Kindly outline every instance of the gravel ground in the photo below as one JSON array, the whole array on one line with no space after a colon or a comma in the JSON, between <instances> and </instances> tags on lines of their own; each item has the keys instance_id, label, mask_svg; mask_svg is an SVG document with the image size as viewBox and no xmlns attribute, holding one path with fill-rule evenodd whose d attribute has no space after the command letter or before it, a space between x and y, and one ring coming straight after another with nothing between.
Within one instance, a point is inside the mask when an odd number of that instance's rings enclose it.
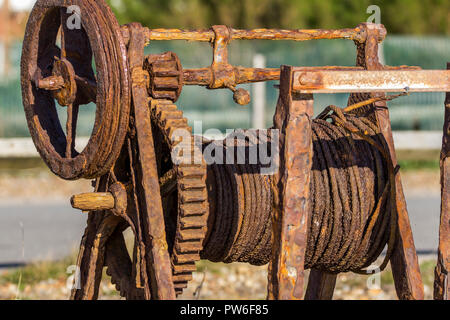
<instances>
[{"instance_id":1,"label":"gravel ground","mask_svg":"<svg viewBox=\"0 0 450 320\"><path fill-rule=\"evenodd\" d=\"M239 263L227 265L223 264L215 264L203 261L198 264L200 272L196 272L188 287L179 299L186 300L262 300L266 299L267 273L267 267L256 267ZM333 299L338 300L397 300L390 270L386 269L380 276L380 286L372 285L369 289L368 282L368 277L347 273L339 274ZM21 281L4 283L0 285L0 299L64 300L69 298L70 294L69 286L70 280L63 276L44 280L31 284L23 284L18 292L18 283ZM432 278L434 266L434 260L426 260L422 265L422 275L424 280L425 298L432 299ZM121 299L106 277L101 283L101 299L110 300L116 300ZM4 276L9 271L3 271ZM0 280L2 275L0 272Z\"/></svg>"},{"instance_id":2,"label":"gravel ground","mask_svg":"<svg viewBox=\"0 0 450 320\"><path fill-rule=\"evenodd\" d=\"M201 261L199 265L199 272L195 273L193 280L180 299L265 299L266 295L267 275L266 267L255 267L243 264L215 264ZM0 172L0 203L67 202L72 194L92 191L90 181L65 182L46 171L32 169L18 174L5 174ZM6 270L0 271L0 299L68 299L70 292L67 286L67 276L64 269L71 264L69 263L56 275L49 274L46 278L28 283L18 278L7 281L13 273L21 275L21 270ZM367 277L360 276L349 273L339 275L335 292L334 299L396 299L395 291L389 269L381 274L381 288L369 289L367 285ZM439 194L439 172L435 170L411 171L402 172L402 178L406 194ZM425 287L426 298L430 299L432 294L432 281L434 265L434 259L423 260L425 265L423 272ZM104 279L101 287L103 299L120 299L114 289L109 283L108 279Z\"/></svg>"}]
</instances>

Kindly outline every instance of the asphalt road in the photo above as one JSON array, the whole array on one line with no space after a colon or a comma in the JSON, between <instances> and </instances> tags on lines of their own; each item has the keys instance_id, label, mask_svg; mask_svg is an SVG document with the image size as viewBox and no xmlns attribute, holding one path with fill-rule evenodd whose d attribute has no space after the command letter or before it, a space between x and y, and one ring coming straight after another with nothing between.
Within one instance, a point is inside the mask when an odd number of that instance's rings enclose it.
<instances>
[{"instance_id":1,"label":"asphalt road","mask_svg":"<svg viewBox=\"0 0 450 320\"><path fill-rule=\"evenodd\" d=\"M60 204L50 205L41 204L37 205L12 205L0 206L0 268L4 268L31 261L60 259L66 256L79 245L85 226L87 216L78 211L71 208L70 204Z\"/></svg>"},{"instance_id":2,"label":"asphalt road","mask_svg":"<svg viewBox=\"0 0 450 320\"><path fill-rule=\"evenodd\" d=\"M64 257L78 246L86 223L86 216L78 211L71 208L69 204L44 205L0 205L0 268L8 268L32 261L47 259L58 259ZM409 212L417 249L420 254L431 254L437 251L440 202L440 198L436 196L422 198L415 197L407 199Z\"/></svg>"}]
</instances>

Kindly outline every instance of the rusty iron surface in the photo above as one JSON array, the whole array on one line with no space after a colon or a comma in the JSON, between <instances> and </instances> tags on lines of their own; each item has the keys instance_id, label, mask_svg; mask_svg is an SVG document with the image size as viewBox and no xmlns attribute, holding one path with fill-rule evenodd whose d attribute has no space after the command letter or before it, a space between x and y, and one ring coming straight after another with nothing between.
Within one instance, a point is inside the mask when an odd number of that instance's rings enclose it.
<instances>
[{"instance_id":1,"label":"rusty iron surface","mask_svg":"<svg viewBox=\"0 0 450 320\"><path fill-rule=\"evenodd\" d=\"M165 226L168 242L168 250L170 254L174 285L177 295L181 294L192 278L192 274L196 269L195 263L200 260L200 253L203 249L203 242L207 231L208 209L206 183L206 165L200 155L201 153L200 147L195 142L195 137L191 134L192 130L182 112L171 101L152 99L150 106L156 149L156 157L165 221ZM167 155L176 154L182 145L190 149L181 155L177 154L183 161L177 163ZM181 132L183 136L183 142L176 138L176 132Z\"/></svg>"},{"instance_id":2,"label":"rusty iron surface","mask_svg":"<svg viewBox=\"0 0 450 320\"><path fill-rule=\"evenodd\" d=\"M95 193L76 197L77 207L90 212L77 263L80 270L80 286L72 290L71 299L97 299L104 266L120 294L128 299L176 299L192 278L196 261L202 258L229 263L237 261L260 265L269 262L268 299L332 299L337 273L347 271L359 272L375 260L387 243L397 293L400 299L423 299L423 287L400 178L394 169L397 165L388 111L384 91L449 91L450 71L424 71L417 67L380 65L377 46L386 37L386 30L382 25L363 23L352 29L328 30L289 30L267 29L240 30L221 25L205 30L149 29L135 23L120 26L104 0L65 1L61 0L38 0L30 16L25 36L22 56L21 77L24 107L31 136L41 156L52 171L63 179L95 178ZM280 79L280 95L274 118L274 128L280 130L279 172L272 177L261 176L258 165L206 165L202 160L194 164L174 164L171 154L179 145L171 136L178 129L187 129L193 157L212 142L197 141L181 112L173 103L179 98L183 85L200 85L212 89L230 89L237 104L246 105L251 102L250 93L236 85ZM228 46L231 41L254 39L303 41L317 39L346 39L354 41L357 47L357 66L250 68L231 65L228 60ZM439 252L435 283L435 299L449 299L449 282L448 165L449 97L447 93L443 146L441 160L442 204ZM182 40L210 42L213 50L211 67L184 70L174 52L144 56L144 47L153 40ZM351 92L348 114L334 106L326 108L335 112L330 118L313 119L313 92ZM81 153L74 148L79 107L90 102L96 102L97 110L93 131L87 146ZM356 152L326 152L346 143L359 144L356 131L370 132L361 135L366 142L382 140L382 146L371 143L385 159L366 146L376 163L356 163ZM82 13L82 30L69 30L65 22L68 17L65 7L77 3ZM123 235L125 228L131 228L135 237L133 254L128 254ZM65 129L59 122L55 100L68 111ZM307 290L304 295L304 271L312 267ZM343 179L337 170L350 162ZM56 44L60 29L61 50ZM317 187L327 181L330 189ZM93 57L96 65L96 76L92 67ZM360 182L359 170L366 181Z\"/></svg>"},{"instance_id":3,"label":"rusty iron surface","mask_svg":"<svg viewBox=\"0 0 450 320\"><path fill-rule=\"evenodd\" d=\"M337 274L327 273L327 272L315 269L311 269L308 280L308 286L305 295L305 300L332 300L333 295L337 278Z\"/></svg>"},{"instance_id":4,"label":"rusty iron surface","mask_svg":"<svg viewBox=\"0 0 450 320\"><path fill-rule=\"evenodd\" d=\"M159 190L159 183L154 142L152 133L151 120L147 90L148 74L143 68L144 56L144 37L139 24L130 24L131 36L128 53L131 72L134 115L138 148L137 174L138 180L135 192L137 194L142 218L142 228L146 231L142 235L146 250L145 255L151 288L152 299L161 300L175 299L175 292L172 278L171 265L166 238L162 201Z\"/></svg>"},{"instance_id":5,"label":"rusty iron surface","mask_svg":"<svg viewBox=\"0 0 450 320\"><path fill-rule=\"evenodd\" d=\"M269 298L286 300L303 298L305 255L307 243L307 231L308 227L311 201L310 196L310 186L312 159L312 138L311 121L313 114L313 99L311 95L293 95L292 90L292 68L284 66L281 69L281 79L280 96L274 118L274 127L280 130L280 169L275 183L277 189L276 196L277 206L275 210L273 222L273 239L272 258L270 263L269 286Z\"/></svg>"},{"instance_id":6,"label":"rusty iron surface","mask_svg":"<svg viewBox=\"0 0 450 320\"><path fill-rule=\"evenodd\" d=\"M41 156L52 171L64 179L94 178L106 174L117 158L125 137L129 114L129 85L126 52L119 26L113 14L103 1L86 0L80 3L80 8L84 13L82 17L83 28L79 30L68 30L65 26L66 9L60 9L68 6L67 1L57 0L42 0L37 2L30 16L25 34L21 65L21 78L24 108L31 136ZM92 135L86 148L80 153L75 150L76 125L79 105L86 102L86 88L83 83L96 83L96 93L97 115ZM67 105L68 121L64 132L57 115L57 107L53 98L54 93L62 105ZM47 90L53 82L49 77L62 76L64 86L54 91L39 89L40 84ZM97 70L103 70L97 75L102 76L95 80L91 58L94 54ZM57 34L62 24L61 50L56 46Z\"/></svg>"},{"instance_id":7,"label":"rusty iron surface","mask_svg":"<svg viewBox=\"0 0 450 320\"><path fill-rule=\"evenodd\" d=\"M167 53L157 55L155 54L145 57L144 68L150 75L149 83L147 85L149 91L149 95L155 99L165 99L176 102L181 94L181 92L184 82L183 72L180 60L176 54L172 52L165 52Z\"/></svg>"},{"instance_id":8,"label":"rusty iron surface","mask_svg":"<svg viewBox=\"0 0 450 320\"><path fill-rule=\"evenodd\" d=\"M396 92L400 91L417 92L442 92L450 90L450 71L442 70L385 70L363 71L347 71L323 71L311 72L299 71L294 74L294 90L303 93L336 93L377 92Z\"/></svg>"},{"instance_id":9,"label":"rusty iron surface","mask_svg":"<svg viewBox=\"0 0 450 320\"><path fill-rule=\"evenodd\" d=\"M364 27L360 25L355 28L322 30L324 29L285 30L275 29L263 29L243 30L227 27L230 35L230 40L281 40L304 41L318 39L347 39L360 42L364 42L366 36ZM145 28L145 35L147 42L162 40L181 40L192 41L213 42L215 38L215 33L212 29L200 30L164 29L153 29ZM129 30L126 26L122 28L122 34L126 42L130 36ZM384 33L380 33L380 42L384 39L386 32L384 29Z\"/></svg>"},{"instance_id":10,"label":"rusty iron surface","mask_svg":"<svg viewBox=\"0 0 450 320\"><path fill-rule=\"evenodd\" d=\"M404 196L400 176L398 173L395 177L395 188L398 230L396 247L391 258L391 266L393 271L394 281L399 299L423 299L424 295L424 290L414 243ZM365 67L369 71L383 70L378 58L378 42L380 30L376 25L370 24L366 24L366 30L367 38L364 45L358 46L358 65ZM384 136L389 153L391 157L393 166L397 165L395 150L389 116L389 111L385 102L380 101L370 107L381 133Z\"/></svg>"},{"instance_id":11,"label":"rusty iron surface","mask_svg":"<svg viewBox=\"0 0 450 320\"><path fill-rule=\"evenodd\" d=\"M450 93L447 91L445 105L445 114L443 132L443 139L440 162L441 174L441 213L439 237L439 243L437 265L435 271L434 296L435 299L444 300L450 300L450 283L449 279L450 265L450 207L449 209L450 201L449 197L450 195L450 161L448 157L450 150ZM450 70L450 63L447 64L447 69Z\"/></svg>"}]
</instances>

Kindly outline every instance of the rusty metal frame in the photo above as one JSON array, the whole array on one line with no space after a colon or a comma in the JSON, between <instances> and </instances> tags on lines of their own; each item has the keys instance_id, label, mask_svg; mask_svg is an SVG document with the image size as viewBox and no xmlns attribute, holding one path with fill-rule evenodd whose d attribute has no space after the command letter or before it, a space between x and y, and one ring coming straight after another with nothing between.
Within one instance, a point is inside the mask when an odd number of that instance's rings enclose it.
<instances>
[{"instance_id":1,"label":"rusty metal frame","mask_svg":"<svg viewBox=\"0 0 450 320\"><path fill-rule=\"evenodd\" d=\"M395 70L357 71L350 70L342 71L303 71L294 71L294 77L293 90L303 93L352 93L397 92L406 90L409 92L441 92L450 91L450 71L446 70Z\"/></svg>"},{"instance_id":2,"label":"rusty metal frame","mask_svg":"<svg viewBox=\"0 0 450 320\"><path fill-rule=\"evenodd\" d=\"M358 51L358 59L357 64L369 71L356 71L357 77L354 71L348 71L347 77L354 80L358 78L362 81L369 80L369 86L361 90L364 86L357 83L346 83L347 87L345 91L330 87L324 79L330 79L331 74L338 73L338 71L314 72L309 73L293 69L291 75L293 84L291 89L303 94L314 92L360 92L369 92L379 86L379 91L387 91L389 84L385 84L383 78L378 84L374 81L370 82L375 74L387 74L391 72L381 71L383 67L378 61L378 52L379 34L384 32L384 28L373 24L365 24L367 37L363 43L357 43ZM395 284L398 296L402 299L423 299L424 295L420 271L402 188L400 176L396 174L396 201L398 217L397 221L398 227L397 243L391 261ZM394 165L397 165L395 151L389 117L389 112L385 101L377 101L363 111L376 122L382 133ZM331 298L336 278L324 272L313 270L307 291L307 298L323 299ZM411 75L419 71L401 71L400 76L394 75L391 83L400 80L404 81L409 79L414 84L415 82ZM429 87L430 91L446 91L449 81ZM415 83L426 80L430 73L422 72L422 77ZM448 71L437 71L444 79L448 79ZM381 94L372 92L369 96L363 98L381 96ZM349 100L362 100L362 96L353 96ZM448 269L440 268L436 273L443 274ZM444 231L440 233L447 236L448 232ZM433 83L430 78L427 83ZM343 79L338 78L335 82ZM283 83L279 88L283 88Z\"/></svg>"},{"instance_id":3,"label":"rusty metal frame","mask_svg":"<svg viewBox=\"0 0 450 320\"><path fill-rule=\"evenodd\" d=\"M173 300L176 296L172 276L171 263L166 238L163 209L159 186L159 180L157 172L156 156L153 138L149 105L150 101L147 92L148 74L143 70L144 54L144 38L141 30L142 26L136 23L131 25L131 39L129 45L129 58L132 82L132 94L135 117L136 133L139 148L138 175L140 179L139 187L143 191L135 190L139 200L141 213L144 217L143 223L149 234L143 234L145 247L149 249L145 253L148 272L150 276L150 286L152 298L158 300Z\"/></svg>"},{"instance_id":4,"label":"rusty metal frame","mask_svg":"<svg viewBox=\"0 0 450 320\"><path fill-rule=\"evenodd\" d=\"M445 105L445 114L443 132L443 138L440 163L441 175L441 211L439 237L439 243L437 265L435 271L434 298L440 300L450 300L450 283L449 279L450 265L450 210L449 206L450 188L450 160L448 156L450 152L450 92L447 91ZM447 64L447 69L450 70L450 63Z\"/></svg>"},{"instance_id":5,"label":"rusty metal frame","mask_svg":"<svg viewBox=\"0 0 450 320\"><path fill-rule=\"evenodd\" d=\"M400 299L423 299L424 295L423 283L421 278L419 265L414 243L404 196L400 175L397 174L395 178L398 232L396 247L391 258L391 265L397 294ZM378 53L379 39L380 33L385 33L385 29L379 25L371 24L365 24L366 28L367 37L363 47L358 47L358 56L364 55L363 61L358 61L368 70L381 70L384 68L379 61ZM381 132L384 137L394 166L396 166L397 162L390 121L389 116L389 111L385 102L377 102L373 106L371 111L374 115Z\"/></svg>"},{"instance_id":6,"label":"rusty metal frame","mask_svg":"<svg viewBox=\"0 0 450 320\"><path fill-rule=\"evenodd\" d=\"M285 300L303 298L304 284L305 255L307 243L308 223L310 219L310 186L312 159L312 135L313 97L309 94L297 94L292 91L292 67L282 66L281 71L280 94L274 118L274 127L280 131L280 167L276 180L278 192L276 201L275 216L273 220L273 243L272 256L269 268L269 298Z\"/></svg>"},{"instance_id":7,"label":"rusty metal frame","mask_svg":"<svg viewBox=\"0 0 450 320\"><path fill-rule=\"evenodd\" d=\"M96 14L107 13L99 32L89 31L90 39L81 33L61 51L64 59L67 49L75 50L78 42L85 45L77 56L82 59L89 40L113 38L114 43L106 47L93 47L94 52L120 51L116 61L106 61L104 56L102 66L117 64L120 68L110 74L122 94L116 104L125 115L120 121L121 125L111 136L121 138L111 142L122 142L127 133L130 162L128 169L118 160L123 143L107 145L115 150L104 156L107 160L103 166L93 160L92 167L103 170L73 174L73 163L67 163L66 172L56 172L68 180L82 177L97 178L95 192L111 192L115 207L98 205L91 211L81 247L78 264L82 268L81 281L84 288L71 291L73 299L93 299L97 297L102 268L106 264L115 264L114 259L106 254L110 238L121 246L120 238L114 238L114 233L120 230L120 216L135 213L135 218L145 231L140 239L146 248L140 254L143 260L141 273L145 274L144 283L134 283L130 288L130 296L158 299L174 299L176 295L166 237L154 141L150 116L151 82L160 76L160 89L173 89L171 102L177 99L184 85L203 85L210 89L228 88L234 92L235 102L247 105L251 99L247 91L235 88L239 84L280 79L280 95L274 117L274 127L280 130L280 169L273 182L275 197L272 239L272 253L269 268L268 298L273 299L331 299L337 275L318 270L311 270L306 295L304 291L305 257L311 201L310 186L312 159L312 139L313 93L351 92L349 104L372 98L381 98L375 102L352 112L361 113L379 127L394 167L397 163L388 110L384 96L385 92L405 91L414 92L450 91L450 70L424 71L417 67L385 67L379 62L378 47L387 34L383 25L364 23L352 29L328 30L289 30L267 29L239 30L220 25L207 30L150 29L134 23L120 27L114 19L112 13L103 1L84 0L94 7L92 18L84 22L94 26ZM228 45L231 41L253 39L303 41L317 39L352 39L357 47L357 67L315 67L247 68L228 64ZM39 44L31 41L35 23L32 18L25 39L35 47L24 50L24 82L28 89L24 96L27 105L32 96L31 86L57 96L63 105L70 105L74 98L98 102L97 91L105 96L105 105L109 106L112 101L100 78L99 85L90 77L90 61L68 61L66 66L56 60L55 67L50 63L54 56L42 54L55 69L51 74L31 75L26 67ZM398 297L402 299L423 299L424 294L422 281L400 177L395 175L395 200L397 211L397 241L391 260L391 264ZM442 200L439 249L435 283L435 299L449 299L450 233L448 200L450 189L449 170L450 94L447 92L441 166ZM179 40L210 42L214 51L211 67L183 70L175 53L158 62L177 65L175 69L145 68L145 62L152 63L157 61L144 57L144 47L152 41ZM130 169L133 182L134 208L125 209L109 187L117 171ZM43 13L47 7L62 6L61 0L39 0L33 12ZM40 136L35 134L35 142L42 154L43 147L55 147L50 143L43 143ZM89 72L76 73L72 65L82 62ZM112 125L119 123L113 111L108 111ZM131 91L133 105L129 127L129 95ZM72 141L67 140L66 158L70 158ZM66 88L76 88L76 84L80 90L80 97ZM61 14L60 19L49 26L58 27L65 17ZM71 136L73 131L71 120L67 130ZM98 150L90 150L89 156L95 155ZM52 37L56 37L57 30L52 28ZM125 185L122 192L127 193Z\"/></svg>"},{"instance_id":8,"label":"rusty metal frame","mask_svg":"<svg viewBox=\"0 0 450 320\"><path fill-rule=\"evenodd\" d=\"M318 39L346 39L364 42L366 35L364 25L360 25L354 28L338 29L299 29L295 30L265 29L241 30L228 27L231 40L281 40L304 41ZM184 40L189 41L212 42L215 38L215 34L212 29L202 30L165 29L155 29L145 28L144 31L147 44L152 41L167 40ZM127 43L130 36L128 27L124 26L122 28L123 37ZM380 34L380 41L386 35Z\"/></svg>"}]
</instances>

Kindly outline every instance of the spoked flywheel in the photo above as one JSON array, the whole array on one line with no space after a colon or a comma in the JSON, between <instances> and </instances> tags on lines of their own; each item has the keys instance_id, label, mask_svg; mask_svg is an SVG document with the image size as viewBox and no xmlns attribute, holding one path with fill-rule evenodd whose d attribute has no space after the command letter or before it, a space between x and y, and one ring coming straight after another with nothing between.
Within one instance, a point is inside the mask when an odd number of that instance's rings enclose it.
<instances>
[{"instance_id":1,"label":"spoked flywheel","mask_svg":"<svg viewBox=\"0 0 450 320\"><path fill-rule=\"evenodd\" d=\"M31 136L42 158L53 172L64 179L95 178L107 173L117 158L122 146L128 126L130 103L129 75L126 48L123 41L119 25L109 7L101 0L38 0L31 13L26 30L21 61L21 78L24 108ZM84 150L79 153L75 147L75 142L78 112L82 106L92 102L96 104L96 114L90 139ZM67 112L67 120L64 131L59 121L57 108L65 108ZM80 12L67 9L72 6L79 8Z\"/></svg>"}]
</instances>

